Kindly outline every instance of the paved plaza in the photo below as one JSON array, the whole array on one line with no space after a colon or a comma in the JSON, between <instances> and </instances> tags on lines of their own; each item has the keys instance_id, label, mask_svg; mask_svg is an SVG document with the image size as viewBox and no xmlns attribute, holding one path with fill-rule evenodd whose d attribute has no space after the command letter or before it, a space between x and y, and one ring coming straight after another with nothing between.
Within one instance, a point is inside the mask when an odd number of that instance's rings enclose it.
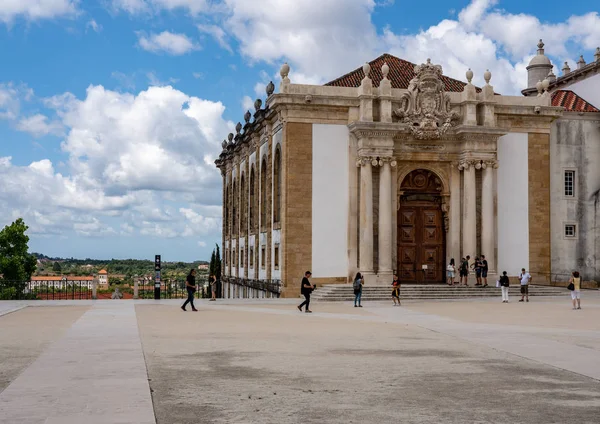
<instances>
[{"instance_id":1,"label":"paved plaza","mask_svg":"<svg viewBox=\"0 0 600 424\"><path fill-rule=\"evenodd\" d=\"M600 412L600 293L584 291L581 311L571 311L570 297L534 298L531 302L502 304L498 298L461 301L404 302L402 307L392 307L390 302L366 303L364 308L354 308L348 303L314 303L312 315L298 312L295 300L236 300L199 303L199 313L181 312L178 301L114 301L0 302L0 423L116 423L486 423L599 423Z\"/></svg>"}]
</instances>

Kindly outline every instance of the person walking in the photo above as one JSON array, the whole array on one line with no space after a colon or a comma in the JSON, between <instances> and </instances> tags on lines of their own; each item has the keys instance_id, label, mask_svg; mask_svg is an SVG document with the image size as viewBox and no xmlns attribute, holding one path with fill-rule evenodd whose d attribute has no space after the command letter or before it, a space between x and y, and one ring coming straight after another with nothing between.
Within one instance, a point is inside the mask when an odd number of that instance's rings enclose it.
<instances>
[{"instance_id":1,"label":"person walking","mask_svg":"<svg viewBox=\"0 0 600 424\"><path fill-rule=\"evenodd\" d=\"M456 269L455 262L454 258L451 258L449 265L447 267L447 283L450 287L454 284L454 280L456 272Z\"/></svg>"},{"instance_id":2,"label":"person walking","mask_svg":"<svg viewBox=\"0 0 600 424\"><path fill-rule=\"evenodd\" d=\"M189 302L194 312L198 311L194 305L194 297L196 290L196 284L195 280L196 270L192 268L191 270L186 278L187 299L181 307L182 311L187 311L186 307Z\"/></svg>"},{"instance_id":3,"label":"person walking","mask_svg":"<svg viewBox=\"0 0 600 424\"><path fill-rule=\"evenodd\" d=\"M216 277L213 275L212 274L209 278L209 283L211 291L211 297L210 301L216 301L217 283Z\"/></svg>"},{"instance_id":4,"label":"person walking","mask_svg":"<svg viewBox=\"0 0 600 424\"><path fill-rule=\"evenodd\" d=\"M503 275L501 276L499 280L501 288L502 296L502 303L509 303L509 286L510 284L508 276L506 271L503 271Z\"/></svg>"},{"instance_id":5,"label":"person walking","mask_svg":"<svg viewBox=\"0 0 600 424\"><path fill-rule=\"evenodd\" d=\"M397 275L395 273L393 276L392 288L393 286L392 297L394 304L394 306L401 306L399 295L400 291L400 286L401 286Z\"/></svg>"},{"instance_id":6,"label":"person walking","mask_svg":"<svg viewBox=\"0 0 600 424\"><path fill-rule=\"evenodd\" d=\"M487 280L488 270L488 263L485 257L485 255L481 255L481 277L483 280L483 286L484 288L488 286Z\"/></svg>"},{"instance_id":7,"label":"person walking","mask_svg":"<svg viewBox=\"0 0 600 424\"><path fill-rule=\"evenodd\" d=\"M571 291L571 295L573 307L573 310L581 309L580 301L581 291L581 280L580 275L578 271L574 271L569 281L569 288Z\"/></svg>"},{"instance_id":8,"label":"person walking","mask_svg":"<svg viewBox=\"0 0 600 424\"><path fill-rule=\"evenodd\" d=\"M522 268L521 273L519 276L521 287L521 293L522 297L519 301L519 302L523 302L525 297L526 298L526 302L529 302L528 287L532 280L532 276L527 272L525 268Z\"/></svg>"},{"instance_id":9,"label":"person walking","mask_svg":"<svg viewBox=\"0 0 600 424\"><path fill-rule=\"evenodd\" d=\"M360 272L358 272L355 277L353 284L354 293L355 297L354 302L354 307L362 307L361 302L362 292L362 288L364 284L364 280Z\"/></svg>"},{"instance_id":10,"label":"person walking","mask_svg":"<svg viewBox=\"0 0 600 424\"><path fill-rule=\"evenodd\" d=\"M301 283L301 294L305 297L305 301L297 307L301 312L304 305L305 307L305 313L313 313L309 308L310 300L310 296L315 287L315 286L310 283L309 279L312 275L310 271L306 271Z\"/></svg>"},{"instance_id":11,"label":"person walking","mask_svg":"<svg viewBox=\"0 0 600 424\"><path fill-rule=\"evenodd\" d=\"M460 283L463 284L468 287L468 283L469 265L470 256L468 254L466 257L461 259L460 274Z\"/></svg>"}]
</instances>

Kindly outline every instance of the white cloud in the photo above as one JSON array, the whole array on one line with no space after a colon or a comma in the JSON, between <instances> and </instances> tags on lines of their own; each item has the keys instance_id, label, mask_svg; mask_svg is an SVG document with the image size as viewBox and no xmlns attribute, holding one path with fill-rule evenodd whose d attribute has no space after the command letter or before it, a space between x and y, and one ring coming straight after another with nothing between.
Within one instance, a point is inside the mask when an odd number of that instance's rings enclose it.
<instances>
[{"instance_id":1,"label":"white cloud","mask_svg":"<svg viewBox=\"0 0 600 424\"><path fill-rule=\"evenodd\" d=\"M19 17L29 21L33 21L45 19L50 19L59 17L72 16L76 14L79 0L2 0L0 3L0 21L9 24Z\"/></svg>"},{"instance_id":2,"label":"white cloud","mask_svg":"<svg viewBox=\"0 0 600 424\"><path fill-rule=\"evenodd\" d=\"M205 76L204 73L200 72L193 72L193 77L196 79L204 79Z\"/></svg>"},{"instance_id":3,"label":"white cloud","mask_svg":"<svg viewBox=\"0 0 600 424\"><path fill-rule=\"evenodd\" d=\"M98 33L102 31L103 27L94 20L96 19L92 19L88 21L86 25L86 29L91 28L94 32Z\"/></svg>"},{"instance_id":4,"label":"white cloud","mask_svg":"<svg viewBox=\"0 0 600 424\"><path fill-rule=\"evenodd\" d=\"M254 105L254 100L248 96L244 96L241 103L242 103L242 108L244 113L248 110L253 111Z\"/></svg>"},{"instance_id":5,"label":"white cloud","mask_svg":"<svg viewBox=\"0 0 600 424\"><path fill-rule=\"evenodd\" d=\"M199 13L213 11L219 9L218 4L216 6L214 0L112 0L112 6L114 10L121 10L133 14L157 12L161 10L173 11L179 9L183 10L192 15L198 15Z\"/></svg>"},{"instance_id":6,"label":"white cloud","mask_svg":"<svg viewBox=\"0 0 600 424\"><path fill-rule=\"evenodd\" d=\"M143 49L150 52L157 53L164 52L173 55L182 55L191 51L196 50L200 47L190 40L186 35L182 34L172 33L168 31L164 31L158 34L153 34L147 35L142 32L138 32L138 45Z\"/></svg>"},{"instance_id":7,"label":"white cloud","mask_svg":"<svg viewBox=\"0 0 600 424\"><path fill-rule=\"evenodd\" d=\"M22 84L18 85L11 83L4 84L0 83L0 119L14 120L17 119L20 113L21 105L22 101L29 101L33 96L33 90Z\"/></svg>"},{"instance_id":8,"label":"white cloud","mask_svg":"<svg viewBox=\"0 0 600 424\"><path fill-rule=\"evenodd\" d=\"M54 121L49 121L47 116L40 114L36 114L26 118L22 118L18 123L17 128L21 131L27 132L36 137L40 137L48 134L59 135L63 134L63 128L60 122Z\"/></svg>"},{"instance_id":9,"label":"white cloud","mask_svg":"<svg viewBox=\"0 0 600 424\"><path fill-rule=\"evenodd\" d=\"M232 53L233 51L231 47L226 40L227 36L226 32L219 26L213 25L199 24L198 29L202 32L211 35L217 42L222 48Z\"/></svg>"}]
</instances>

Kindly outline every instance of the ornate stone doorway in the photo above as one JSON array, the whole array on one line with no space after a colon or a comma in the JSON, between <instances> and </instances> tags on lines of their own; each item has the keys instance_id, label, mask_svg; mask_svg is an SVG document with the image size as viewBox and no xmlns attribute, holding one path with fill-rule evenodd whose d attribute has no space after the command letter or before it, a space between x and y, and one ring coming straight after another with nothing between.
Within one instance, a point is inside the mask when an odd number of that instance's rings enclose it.
<instances>
[{"instance_id":1,"label":"ornate stone doorway","mask_svg":"<svg viewBox=\"0 0 600 424\"><path fill-rule=\"evenodd\" d=\"M444 281L445 248L446 244L445 238L444 219L442 208L442 183L440 178L434 173L428 170L419 169L411 172L405 177L400 186L400 192L398 216L398 250L397 267L400 280L407 283L439 283Z\"/></svg>"}]
</instances>

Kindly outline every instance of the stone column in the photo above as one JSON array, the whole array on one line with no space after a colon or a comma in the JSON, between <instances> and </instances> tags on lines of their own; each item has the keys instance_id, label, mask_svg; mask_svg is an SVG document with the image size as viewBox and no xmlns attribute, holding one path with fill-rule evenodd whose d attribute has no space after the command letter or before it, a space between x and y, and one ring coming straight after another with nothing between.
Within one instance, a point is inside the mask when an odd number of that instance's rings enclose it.
<instances>
[{"instance_id":1,"label":"stone column","mask_svg":"<svg viewBox=\"0 0 600 424\"><path fill-rule=\"evenodd\" d=\"M389 158L385 158L382 165L379 182L379 205L378 240L379 255L378 272L378 279L387 281L391 278L392 268L392 194L391 190L392 186L391 166L396 164Z\"/></svg>"},{"instance_id":2,"label":"stone column","mask_svg":"<svg viewBox=\"0 0 600 424\"><path fill-rule=\"evenodd\" d=\"M138 278L134 278L134 288L133 299L138 299L139 297L139 280Z\"/></svg>"},{"instance_id":3,"label":"stone column","mask_svg":"<svg viewBox=\"0 0 600 424\"><path fill-rule=\"evenodd\" d=\"M463 202L462 226L463 242L462 256L465 257L468 255L473 259L477 253L476 222L476 186L475 165L475 161L465 161L460 165L464 171Z\"/></svg>"},{"instance_id":4,"label":"stone column","mask_svg":"<svg viewBox=\"0 0 600 424\"><path fill-rule=\"evenodd\" d=\"M360 243L359 247L360 257L360 272L367 275L373 274L373 201L372 178L372 164L370 158L361 158L358 163L361 167L360 204Z\"/></svg>"},{"instance_id":5,"label":"stone column","mask_svg":"<svg viewBox=\"0 0 600 424\"><path fill-rule=\"evenodd\" d=\"M494 205L493 201L494 195L494 169L495 163L491 161L482 163L483 172L482 181L481 228L481 236L482 252L486 257L490 272L495 271L495 249L496 245L495 238L495 234Z\"/></svg>"},{"instance_id":6,"label":"stone column","mask_svg":"<svg viewBox=\"0 0 600 424\"><path fill-rule=\"evenodd\" d=\"M454 258L457 266L460 261L461 255L460 247L461 225L461 186L459 164L457 163L453 163L450 178L450 205L449 212L450 216L448 233L449 237L447 252L448 260Z\"/></svg>"}]
</instances>

